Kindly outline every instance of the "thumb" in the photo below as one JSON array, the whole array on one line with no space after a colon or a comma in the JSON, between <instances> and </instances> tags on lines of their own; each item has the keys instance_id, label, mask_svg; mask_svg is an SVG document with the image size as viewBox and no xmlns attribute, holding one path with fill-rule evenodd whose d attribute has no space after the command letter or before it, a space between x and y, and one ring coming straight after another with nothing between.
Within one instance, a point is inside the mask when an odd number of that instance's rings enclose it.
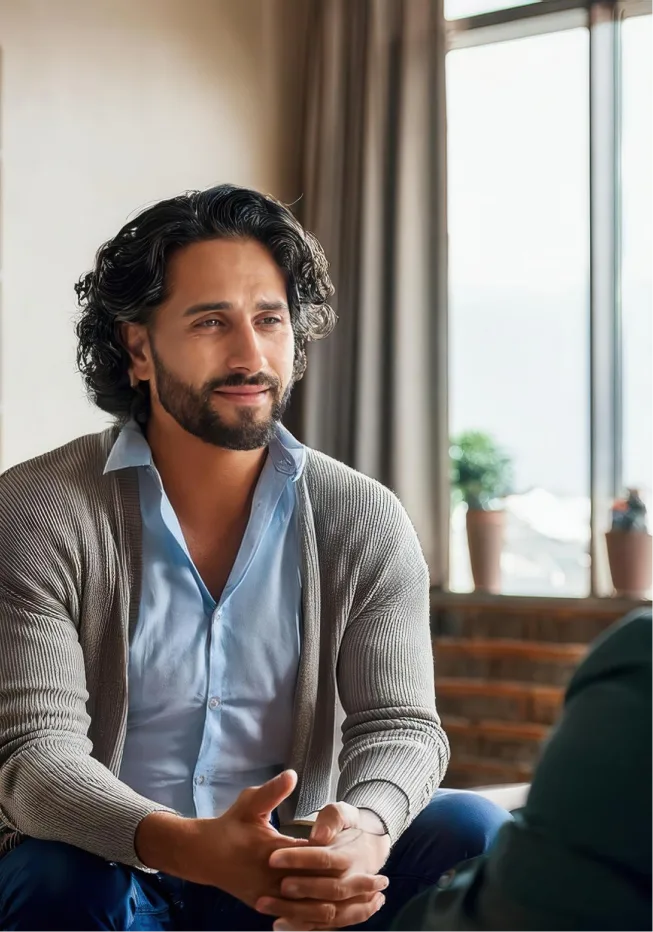
<instances>
[{"instance_id":1,"label":"thumb","mask_svg":"<svg viewBox=\"0 0 653 932\"><path fill-rule=\"evenodd\" d=\"M332 843L338 834L350 826L350 821L347 817L349 814L343 804L329 804L319 812L314 824L310 837L310 843L314 845L328 845Z\"/></svg>"},{"instance_id":2,"label":"thumb","mask_svg":"<svg viewBox=\"0 0 653 932\"><path fill-rule=\"evenodd\" d=\"M240 795L237 804L243 814L251 818L263 817L267 820L272 812L287 798L291 795L297 784L298 777L295 771L287 770L260 786L249 788Z\"/></svg>"}]
</instances>

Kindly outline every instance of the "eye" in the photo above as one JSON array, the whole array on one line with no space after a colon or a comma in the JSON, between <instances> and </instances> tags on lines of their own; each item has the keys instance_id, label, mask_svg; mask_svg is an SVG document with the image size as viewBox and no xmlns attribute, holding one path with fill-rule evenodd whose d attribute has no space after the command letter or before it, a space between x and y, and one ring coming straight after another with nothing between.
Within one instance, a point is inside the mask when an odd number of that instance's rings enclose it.
<instances>
[{"instance_id":1,"label":"eye","mask_svg":"<svg viewBox=\"0 0 653 932\"><path fill-rule=\"evenodd\" d=\"M259 323L266 326L272 326L277 325L283 323L283 319L278 316L269 316L259 320Z\"/></svg>"},{"instance_id":2,"label":"eye","mask_svg":"<svg viewBox=\"0 0 653 932\"><path fill-rule=\"evenodd\" d=\"M198 327L208 329L214 328L222 326L222 321L216 318L210 318L199 321L196 325Z\"/></svg>"}]
</instances>

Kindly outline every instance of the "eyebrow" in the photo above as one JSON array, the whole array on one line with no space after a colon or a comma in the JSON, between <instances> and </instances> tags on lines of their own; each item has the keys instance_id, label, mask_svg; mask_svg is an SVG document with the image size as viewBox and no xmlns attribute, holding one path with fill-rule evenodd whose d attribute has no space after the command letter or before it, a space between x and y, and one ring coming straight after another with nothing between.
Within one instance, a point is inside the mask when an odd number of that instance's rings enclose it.
<instances>
[{"instance_id":1,"label":"eyebrow","mask_svg":"<svg viewBox=\"0 0 653 932\"><path fill-rule=\"evenodd\" d=\"M210 311L228 311L233 310L233 303L226 301L219 302L209 302L199 303L191 306L185 310L183 316L188 317L193 316ZM268 301L258 301L256 305L256 310L265 311L289 311L287 302L274 300Z\"/></svg>"}]
</instances>

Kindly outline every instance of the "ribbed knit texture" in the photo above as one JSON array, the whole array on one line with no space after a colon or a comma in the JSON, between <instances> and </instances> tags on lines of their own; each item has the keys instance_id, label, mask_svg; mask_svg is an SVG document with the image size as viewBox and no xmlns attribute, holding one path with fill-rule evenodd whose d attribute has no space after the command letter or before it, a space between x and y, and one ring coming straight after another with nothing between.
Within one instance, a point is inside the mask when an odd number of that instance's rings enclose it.
<instances>
[{"instance_id":1,"label":"ribbed knit texture","mask_svg":"<svg viewBox=\"0 0 653 932\"><path fill-rule=\"evenodd\" d=\"M133 846L139 820L161 806L136 794L117 779L126 735L128 642L138 613L141 574L140 517L136 471L129 469L103 476L103 466L118 432L112 428L20 465L0 477L0 851L7 851L24 835L67 842L110 860L142 868ZM450 750L436 713L429 622L428 573L413 527L396 497L376 482L315 451L308 451L306 469L299 486L302 543L303 643L295 703L294 740L289 762L300 774L297 792L281 809L282 821L304 817L333 799L334 756L340 751L337 798L377 812L394 841L425 805L445 773Z\"/></svg>"}]
</instances>

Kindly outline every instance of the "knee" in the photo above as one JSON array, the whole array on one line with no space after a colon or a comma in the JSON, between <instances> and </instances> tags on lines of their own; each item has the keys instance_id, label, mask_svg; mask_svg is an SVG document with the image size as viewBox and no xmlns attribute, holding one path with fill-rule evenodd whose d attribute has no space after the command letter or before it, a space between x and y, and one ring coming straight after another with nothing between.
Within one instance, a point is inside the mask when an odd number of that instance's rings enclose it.
<instances>
[{"instance_id":1,"label":"knee","mask_svg":"<svg viewBox=\"0 0 653 932\"><path fill-rule=\"evenodd\" d=\"M123 928L129 911L128 905L131 887L131 874L128 868L107 862L78 848L62 843L32 839L28 839L0 860L0 929L48 929Z\"/></svg>"},{"instance_id":2,"label":"knee","mask_svg":"<svg viewBox=\"0 0 653 932\"><path fill-rule=\"evenodd\" d=\"M512 819L510 813L495 803L471 791L457 790L440 790L435 795L426 812L440 841L461 861L483 854L490 848L501 826Z\"/></svg>"}]
</instances>

